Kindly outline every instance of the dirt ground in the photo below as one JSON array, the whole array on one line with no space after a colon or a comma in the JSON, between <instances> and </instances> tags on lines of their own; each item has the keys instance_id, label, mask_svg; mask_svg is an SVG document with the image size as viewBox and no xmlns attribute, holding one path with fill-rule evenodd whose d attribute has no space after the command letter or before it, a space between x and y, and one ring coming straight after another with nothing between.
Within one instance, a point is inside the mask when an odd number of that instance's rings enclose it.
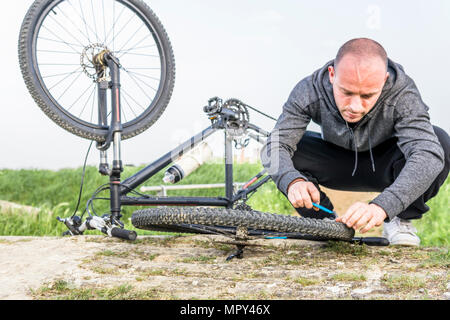
<instances>
[{"instance_id":1,"label":"dirt ground","mask_svg":"<svg viewBox=\"0 0 450 320\"><path fill-rule=\"evenodd\" d=\"M236 250L235 244L223 243L231 240L220 236L184 236L180 237L154 236L139 237L134 243L100 236L83 236L73 237L0 237L0 300L21 299L218 299L407 299L450 299L449 255L448 248L369 247L339 242L316 242L301 240L262 239L250 241L253 245L245 247L243 259L225 259ZM357 200L368 201L377 194L354 193L326 190L338 213L342 214L350 204ZM379 235L382 228L378 228L370 235Z\"/></svg>"},{"instance_id":2,"label":"dirt ground","mask_svg":"<svg viewBox=\"0 0 450 320\"><path fill-rule=\"evenodd\" d=\"M450 287L448 249L438 248L422 248L368 247L339 242L314 242L302 240L253 240L254 246L245 247L243 259L225 260L235 249L234 245L221 242L229 240L223 237L197 235L177 237L141 237L133 243L99 236L57 237L0 237L0 299L242 299L450 299Z\"/></svg>"}]
</instances>

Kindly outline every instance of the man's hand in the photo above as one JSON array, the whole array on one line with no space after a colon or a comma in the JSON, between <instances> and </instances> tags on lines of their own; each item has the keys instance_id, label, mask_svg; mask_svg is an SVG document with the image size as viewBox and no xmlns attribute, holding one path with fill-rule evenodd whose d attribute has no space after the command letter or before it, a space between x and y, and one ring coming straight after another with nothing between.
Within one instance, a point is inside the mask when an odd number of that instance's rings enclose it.
<instances>
[{"instance_id":1,"label":"man's hand","mask_svg":"<svg viewBox=\"0 0 450 320\"><path fill-rule=\"evenodd\" d=\"M356 202L348 208L347 212L342 216L337 218L336 221L341 222L347 225L347 226L356 230L360 229L360 233L364 233L376 226L380 226L386 218L387 216L386 212L382 208L375 204L369 204L361 202Z\"/></svg>"},{"instance_id":2,"label":"man's hand","mask_svg":"<svg viewBox=\"0 0 450 320\"><path fill-rule=\"evenodd\" d=\"M320 209L313 207L312 202L319 203L320 201L320 194L318 190L312 182L308 182L303 180L299 180L292 182L288 189L288 199L295 208L301 207L305 207L308 209L313 209L317 211Z\"/></svg>"}]
</instances>

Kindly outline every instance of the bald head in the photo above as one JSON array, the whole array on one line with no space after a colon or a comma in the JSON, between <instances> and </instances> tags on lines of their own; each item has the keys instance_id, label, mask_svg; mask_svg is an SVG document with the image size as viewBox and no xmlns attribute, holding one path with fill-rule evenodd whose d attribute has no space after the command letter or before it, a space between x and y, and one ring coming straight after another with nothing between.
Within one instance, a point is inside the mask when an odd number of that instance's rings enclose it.
<instances>
[{"instance_id":1,"label":"bald head","mask_svg":"<svg viewBox=\"0 0 450 320\"><path fill-rule=\"evenodd\" d=\"M328 67L330 81L333 87L333 92L336 104L344 120L348 122L358 122L374 107L381 94L383 87L389 76L387 69L387 54L381 45L374 41L366 38L358 38L346 42L339 50L333 66Z\"/></svg>"},{"instance_id":2,"label":"bald head","mask_svg":"<svg viewBox=\"0 0 450 320\"><path fill-rule=\"evenodd\" d=\"M384 48L377 42L373 40L366 38L357 38L348 41L341 46L336 56L334 63L335 69L337 69L340 62L345 56L350 55L355 59L362 61L369 61L375 58L379 58L384 64L387 70L388 63L387 54Z\"/></svg>"}]
</instances>

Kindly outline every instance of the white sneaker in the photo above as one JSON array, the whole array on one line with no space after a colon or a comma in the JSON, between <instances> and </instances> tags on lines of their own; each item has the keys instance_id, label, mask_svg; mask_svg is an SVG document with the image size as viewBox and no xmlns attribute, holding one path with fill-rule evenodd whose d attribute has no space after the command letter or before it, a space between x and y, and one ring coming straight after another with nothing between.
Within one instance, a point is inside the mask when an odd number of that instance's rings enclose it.
<instances>
[{"instance_id":1,"label":"white sneaker","mask_svg":"<svg viewBox=\"0 0 450 320\"><path fill-rule=\"evenodd\" d=\"M403 219L395 217L389 222L384 223L382 236L390 241L390 245L415 246L420 246L420 238L416 235L417 229L412 225L411 221Z\"/></svg>"}]
</instances>

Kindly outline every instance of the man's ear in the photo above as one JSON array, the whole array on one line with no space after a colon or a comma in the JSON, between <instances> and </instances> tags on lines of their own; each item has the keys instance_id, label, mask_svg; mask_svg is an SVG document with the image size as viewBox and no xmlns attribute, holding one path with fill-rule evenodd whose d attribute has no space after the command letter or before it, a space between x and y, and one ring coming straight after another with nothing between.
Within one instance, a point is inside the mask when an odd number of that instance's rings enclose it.
<instances>
[{"instance_id":1,"label":"man's ear","mask_svg":"<svg viewBox=\"0 0 450 320\"><path fill-rule=\"evenodd\" d=\"M390 75L388 71L386 74L385 81L387 81L387 79L388 79Z\"/></svg>"},{"instance_id":2,"label":"man's ear","mask_svg":"<svg viewBox=\"0 0 450 320\"><path fill-rule=\"evenodd\" d=\"M329 76L330 83L333 84L335 76L335 71L333 66L329 66L328 68Z\"/></svg>"}]
</instances>

